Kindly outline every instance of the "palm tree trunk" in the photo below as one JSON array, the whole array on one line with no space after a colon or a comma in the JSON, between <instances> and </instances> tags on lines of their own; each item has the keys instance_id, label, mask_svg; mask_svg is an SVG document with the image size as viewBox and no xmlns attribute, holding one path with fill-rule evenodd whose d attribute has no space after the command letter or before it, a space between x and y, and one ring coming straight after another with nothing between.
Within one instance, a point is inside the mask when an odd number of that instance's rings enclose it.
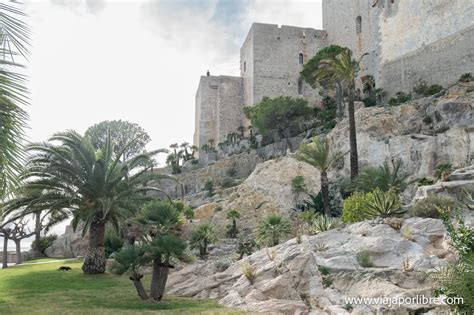
<instances>
[{"instance_id":1,"label":"palm tree trunk","mask_svg":"<svg viewBox=\"0 0 474 315\"><path fill-rule=\"evenodd\" d=\"M335 96L336 104L336 118L338 121L342 120L343 114L343 90L342 85L338 80L336 83L336 98Z\"/></svg>"},{"instance_id":2,"label":"palm tree trunk","mask_svg":"<svg viewBox=\"0 0 474 315\"><path fill-rule=\"evenodd\" d=\"M354 108L354 88L353 86L349 88L349 97L348 112L349 126L350 148L350 160L351 180L355 179L358 175L358 158L357 141L356 130Z\"/></svg>"},{"instance_id":3,"label":"palm tree trunk","mask_svg":"<svg viewBox=\"0 0 474 315\"><path fill-rule=\"evenodd\" d=\"M7 259L8 261L8 248L7 250L8 242L8 235L4 230L3 232L4 243L3 246L3 258L2 267L3 269L8 268Z\"/></svg>"},{"instance_id":4,"label":"palm tree trunk","mask_svg":"<svg viewBox=\"0 0 474 315\"><path fill-rule=\"evenodd\" d=\"M160 276L158 280L157 289L157 297L155 298L154 299L158 301L161 301L164 295L165 290L169 272L169 270L171 266L169 265L165 265L163 264L160 268Z\"/></svg>"},{"instance_id":5,"label":"palm tree trunk","mask_svg":"<svg viewBox=\"0 0 474 315\"><path fill-rule=\"evenodd\" d=\"M130 277L138 294L142 300L148 300L149 298L149 297L141 281L142 275L135 275L137 276Z\"/></svg>"},{"instance_id":6,"label":"palm tree trunk","mask_svg":"<svg viewBox=\"0 0 474 315\"><path fill-rule=\"evenodd\" d=\"M41 239L41 212L37 212L36 214L35 212L35 242L34 253L34 257L42 257L43 255L41 252L40 247L41 247L40 243Z\"/></svg>"},{"instance_id":7,"label":"palm tree trunk","mask_svg":"<svg viewBox=\"0 0 474 315\"><path fill-rule=\"evenodd\" d=\"M161 257L158 257L153 260L152 278L150 286L150 296L155 300L159 300L159 285L162 271L161 267L162 265L161 261Z\"/></svg>"},{"instance_id":8,"label":"palm tree trunk","mask_svg":"<svg viewBox=\"0 0 474 315\"><path fill-rule=\"evenodd\" d=\"M104 244L105 228L105 223L101 221L92 221L89 231L89 243L88 250L83 263L82 269L85 274L97 274L104 273L106 267L105 248Z\"/></svg>"},{"instance_id":9,"label":"palm tree trunk","mask_svg":"<svg viewBox=\"0 0 474 315\"><path fill-rule=\"evenodd\" d=\"M322 171L320 177L321 185L321 189L323 205L324 212L327 217L330 217L331 215L330 205L329 200L329 183L326 171Z\"/></svg>"},{"instance_id":10,"label":"palm tree trunk","mask_svg":"<svg viewBox=\"0 0 474 315\"><path fill-rule=\"evenodd\" d=\"M23 259L21 251L21 240L19 239L15 239L14 241L16 249L16 265L21 264L23 263Z\"/></svg>"}]
</instances>

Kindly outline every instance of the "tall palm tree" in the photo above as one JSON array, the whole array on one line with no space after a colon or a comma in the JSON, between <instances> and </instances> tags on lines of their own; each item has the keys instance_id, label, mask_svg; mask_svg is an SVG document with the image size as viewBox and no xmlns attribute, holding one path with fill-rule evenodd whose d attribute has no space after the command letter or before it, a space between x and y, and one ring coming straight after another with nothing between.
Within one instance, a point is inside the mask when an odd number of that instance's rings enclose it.
<instances>
[{"instance_id":1,"label":"tall palm tree","mask_svg":"<svg viewBox=\"0 0 474 315\"><path fill-rule=\"evenodd\" d=\"M208 254L207 249L208 245L212 243L217 240L215 233L214 227L209 224L200 224L197 228L191 235L190 246L191 249L199 249L199 254L200 258L204 259Z\"/></svg>"},{"instance_id":2,"label":"tall palm tree","mask_svg":"<svg viewBox=\"0 0 474 315\"><path fill-rule=\"evenodd\" d=\"M104 241L106 223L110 223L118 230L121 222L136 212L140 206L151 198L145 193L151 191L160 191L156 188L147 186L148 181L160 180L163 176L150 172L152 157L163 150L140 154L130 159L123 161L122 156L124 151L128 146L118 154L114 154L111 138L109 133L103 149L96 152L87 137L83 137L73 131L59 133L50 138L50 143L33 144L28 149L32 154L27 165L27 171L24 177L26 189L41 189L43 193L39 196L21 196L7 204L7 211L17 217L36 212L39 206L46 211L53 211L62 210L72 217L72 224L75 230L80 224L84 234L88 232L89 236L89 244L82 268L86 274L104 273L106 263ZM133 145L133 140L128 144Z\"/></svg>"},{"instance_id":3,"label":"tall palm tree","mask_svg":"<svg viewBox=\"0 0 474 315\"><path fill-rule=\"evenodd\" d=\"M29 101L28 95L28 91L25 85L27 79L21 72L22 65L17 60L22 58L27 60L29 56L29 42L30 30L23 20L25 13L11 5L0 3L0 149L0 202L18 183L17 174L20 172L23 162L24 155L22 150L23 132L27 119L27 113L20 107L28 105Z\"/></svg>"},{"instance_id":4,"label":"tall palm tree","mask_svg":"<svg viewBox=\"0 0 474 315\"><path fill-rule=\"evenodd\" d=\"M0 3L0 235L3 235L4 239L3 268L7 267L6 259L8 239L11 229L6 227L5 214L1 208L1 204L18 184L18 175L21 171L24 159L22 142L28 114L21 108L29 104L28 91L25 85L27 80L21 72L22 65L17 60L22 57L28 61L30 44L29 45L30 30L27 24L23 21L25 13L12 5Z\"/></svg>"},{"instance_id":5,"label":"tall palm tree","mask_svg":"<svg viewBox=\"0 0 474 315\"><path fill-rule=\"evenodd\" d=\"M352 58L352 51L346 47L342 52L333 58L321 60L320 65L314 73L315 78L318 80L326 80L333 83L340 82L348 89L348 111L349 127L350 149L350 159L351 179L355 179L358 175L359 170L358 161L358 156L356 130L354 110L355 92L355 80L360 69L360 64L362 59L366 54L362 55L360 59L356 60Z\"/></svg>"},{"instance_id":6,"label":"tall palm tree","mask_svg":"<svg viewBox=\"0 0 474 315\"><path fill-rule=\"evenodd\" d=\"M231 220L231 224L229 224L227 228L228 228L227 233L228 237L232 238L236 238L238 233L239 233L237 226L237 222L235 221L240 218L240 214L237 210L233 209L227 213L226 217Z\"/></svg>"},{"instance_id":7,"label":"tall palm tree","mask_svg":"<svg viewBox=\"0 0 474 315\"><path fill-rule=\"evenodd\" d=\"M339 152L332 154L330 152L329 142L325 139L314 138L311 144L302 144L295 156L296 159L307 163L317 168L320 172L321 191L323 203L324 212L326 216L330 216L331 214L329 199L329 189L328 172L342 156Z\"/></svg>"}]
</instances>

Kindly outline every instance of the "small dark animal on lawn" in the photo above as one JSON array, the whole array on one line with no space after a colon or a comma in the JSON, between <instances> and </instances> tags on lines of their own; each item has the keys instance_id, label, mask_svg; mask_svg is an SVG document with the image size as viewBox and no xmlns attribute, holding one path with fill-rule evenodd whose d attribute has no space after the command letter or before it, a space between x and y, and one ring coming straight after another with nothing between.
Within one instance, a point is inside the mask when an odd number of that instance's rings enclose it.
<instances>
[{"instance_id":1,"label":"small dark animal on lawn","mask_svg":"<svg viewBox=\"0 0 474 315\"><path fill-rule=\"evenodd\" d=\"M72 269L70 267L66 266L61 266L57 269L60 271L69 271Z\"/></svg>"}]
</instances>

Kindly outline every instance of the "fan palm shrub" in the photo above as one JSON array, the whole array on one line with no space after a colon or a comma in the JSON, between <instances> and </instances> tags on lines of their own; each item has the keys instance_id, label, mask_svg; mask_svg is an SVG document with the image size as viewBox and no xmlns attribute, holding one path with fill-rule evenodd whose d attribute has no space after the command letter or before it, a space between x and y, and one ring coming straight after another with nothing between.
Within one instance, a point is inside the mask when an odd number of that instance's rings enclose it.
<instances>
[{"instance_id":1,"label":"fan palm shrub","mask_svg":"<svg viewBox=\"0 0 474 315\"><path fill-rule=\"evenodd\" d=\"M236 238L239 231L238 232L237 224L236 220L240 218L240 214L237 210L233 209L227 213L227 219L231 219L231 223L227 226L227 236L231 238Z\"/></svg>"},{"instance_id":2,"label":"fan palm shrub","mask_svg":"<svg viewBox=\"0 0 474 315\"><path fill-rule=\"evenodd\" d=\"M208 253L207 251L209 243L210 245L217 240L214 228L211 224L201 224L191 235L190 245L191 249L199 249L199 255L201 259L205 259Z\"/></svg>"},{"instance_id":3,"label":"fan palm shrub","mask_svg":"<svg viewBox=\"0 0 474 315\"><path fill-rule=\"evenodd\" d=\"M356 60L352 58L352 51L345 47L339 54L331 58L326 59L319 61L319 66L313 74L313 75L317 81L324 80L331 83L339 82L341 84L348 90L348 107L349 129L350 155L350 159L351 179L355 179L359 174L357 141L355 119L354 109L355 95L355 80L360 69L360 64L362 59L366 54L362 55L360 59Z\"/></svg>"},{"instance_id":4,"label":"fan palm shrub","mask_svg":"<svg viewBox=\"0 0 474 315\"><path fill-rule=\"evenodd\" d=\"M321 189L324 212L326 216L331 216L331 213L329 199L329 188L328 171L332 169L337 161L343 156L338 152L331 154L330 151L329 143L326 139L314 138L312 144L302 144L295 156L296 159L307 163L317 168L320 172Z\"/></svg>"},{"instance_id":5,"label":"fan palm shrub","mask_svg":"<svg viewBox=\"0 0 474 315\"><path fill-rule=\"evenodd\" d=\"M152 198L145 193L159 190L146 184L164 177L150 172L152 157L162 150L139 154L130 159L122 161L122 152L118 154L113 154L113 147L109 134L103 147L100 151L95 151L88 138L81 136L73 131L58 133L50 138L50 142L31 145L28 149L31 153L24 178L26 189L40 188L43 193L38 196L21 196L8 204L7 209L11 212L26 206L24 210L20 211L17 215L27 215L42 207L46 212L62 210L67 213L68 217L72 217L72 225L75 230L80 226L84 234L89 233L89 244L82 269L87 274L104 273L106 264L104 241L106 223L110 223L118 231L121 222L136 213L140 206ZM128 144L133 145L133 138Z\"/></svg>"},{"instance_id":6,"label":"fan palm shrub","mask_svg":"<svg viewBox=\"0 0 474 315\"><path fill-rule=\"evenodd\" d=\"M289 220L279 215L271 214L265 218L261 221L257 228L257 242L267 245L274 246L278 245L281 239L285 237L291 233L291 225Z\"/></svg>"}]
</instances>

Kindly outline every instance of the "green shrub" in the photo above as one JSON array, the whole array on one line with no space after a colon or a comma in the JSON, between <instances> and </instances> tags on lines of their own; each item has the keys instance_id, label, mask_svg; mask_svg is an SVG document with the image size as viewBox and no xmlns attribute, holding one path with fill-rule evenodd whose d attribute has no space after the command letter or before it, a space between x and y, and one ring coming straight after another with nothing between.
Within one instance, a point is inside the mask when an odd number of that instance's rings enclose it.
<instances>
[{"instance_id":1,"label":"green shrub","mask_svg":"<svg viewBox=\"0 0 474 315\"><path fill-rule=\"evenodd\" d=\"M418 186L426 186L433 185L435 182L435 180L431 178L423 177L424 178L420 178L416 179L416 182Z\"/></svg>"},{"instance_id":2,"label":"green shrub","mask_svg":"<svg viewBox=\"0 0 474 315\"><path fill-rule=\"evenodd\" d=\"M31 245L32 250L33 249L37 249L40 253L44 255L45 254L45 250L52 245L57 238L57 235L53 234L52 234L40 238L39 245L37 248L36 240L33 241Z\"/></svg>"},{"instance_id":3,"label":"green shrub","mask_svg":"<svg viewBox=\"0 0 474 315\"><path fill-rule=\"evenodd\" d=\"M437 179L440 179L445 177L452 173L453 169L453 168L452 164L448 163L440 163L442 164L438 164L435 170L435 175Z\"/></svg>"},{"instance_id":4,"label":"green shrub","mask_svg":"<svg viewBox=\"0 0 474 315\"><path fill-rule=\"evenodd\" d=\"M296 176L292 179L291 183L292 191L295 193L300 193L305 191L306 189L305 180L303 176Z\"/></svg>"},{"instance_id":5,"label":"green shrub","mask_svg":"<svg viewBox=\"0 0 474 315\"><path fill-rule=\"evenodd\" d=\"M364 211L366 206L373 198L373 192L366 193L358 192L354 192L351 196L345 199L343 205L343 214L341 219L345 223L357 222L362 221L368 218Z\"/></svg>"},{"instance_id":6,"label":"green shrub","mask_svg":"<svg viewBox=\"0 0 474 315\"><path fill-rule=\"evenodd\" d=\"M378 188L373 191L373 199L368 202L366 206L363 210L369 218L378 217L387 217L401 215L406 211L401 208L401 204L398 195L394 190L390 190L386 192L382 191Z\"/></svg>"},{"instance_id":7,"label":"green shrub","mask_svg":"<svg viewBox=\"0 0 474 315\"><path fill-rule=\"evenodd\" d=\"M365 267L363 268L373 267L373 263L371 259L370 254L368 251L360 251L356 256L356 258L361 267Z\"/></svg>"},{"instance_id":8,"label":"green shrub","mask_svg":"<svg viewBox=\"0 0 474 315\"><path fill-rule=\"evenodd\" d=\"M228 168L226 172L227 176L228 176L232 178L236 176L238 172L237 171L236 163L233 163L229 169Z\"/></svg>"},{"instance_id":9,"label":"green shrub","mask_svg":"<svg viewBox=\"0 0 474 315\"><path fill-rule=\"evenodd\" d=\"M440 217L441 213L447 209L454 209L456 205L454 199L440 195L432 195L420 200L419 200L410 208L409 213L412 216L438 218Z\"/></svg>"},{"instance_id":10,"label":"green shrub","mask_svg":"<svg viewBox=\"0 0 474 315\"><path fill-rule=\"evenodd\" d=\"M432 274L433 278L437 281L440 286L434 293L435 296L445 295L446 297L455 298L462 298L463 304L454 304L450 306L457 311L456 314L472 314L474 311L474 253L471 252L457 262L441 268L436 273Z\"/></svg>"},{"instance_id":11,"label":"green shrub","mask_svg":"<svg viewBox=\"0 0 474 315\"><path fill-rule=\"evenodd\" d=\"M212 197L214 194L214 184L212 180L209 180L205 183L204 190L208 192L208 197Z\"/></svg>"},{"instance_id":12,"label":"green shrub","mask_svg":"<svg viewBox=\"0 0 474 315\"><path fill-rule=\"evenodd\" d=\"M446 211L441 214L441 218L451 239L451 244L457 251L460 256L465 256L474 252L474 228L466 226L463 219L457 213L454 218L455 224L453 224L450 216L450 212Z\"/></svg>"},{"instance_id":13,"label":"green shrub","mask_svg":"<svg viewBox=\"0 0 474 315\"><path fill-rule=\"evenodd\" d=\"M430 96L438 93L442 91L443 87L437 84L429 85L424 81L421 80L414 86L413 91L418 94L424 96Z\"/></svg>"},{"instance_id":14,"label":"green shrub","mask_svg":"<svg viewBox=\"0 0 474 315\"><path fill-rule=\"evenodd\" d=\"M474 81L474 75L473 77L472 73L465 73L460 77L459 82L463 82L465 83L469 82Z\"/></svg>"},{"instance_id":15,"label":"green shrub","mask_svg":"<svg viewBox=\"0 0 474 315\"><path fill-rule=\"evenodd\" d=\"M389 103L390 106L396 106L411 100L412 98L411 93L407 94L403 92L397 92L395 96L395 97L390 98Z\"/></svg>"},{"instance_id":16,"label":"green shrub","mask_svg":"<svg viewBox=\"0 0 474 315\"><path fill-rule=\"evenodd\" d=\"M124 241L123 239L114 229L108 228L105 233L105 238L104 242L105 246L105 253L107 258L113 253L118 251L119 250L123 247Z\"/></svg>"},{"instance_id":17,"label":"green shrub","mask_svg":"<svg viewBox=\"0 0 474 315\"><path fill-rule=\"evenodd\" d=\"M228 257L223 257L225 258L221 258L214 263L215 268L220 272L224 271L230 267L231 264L232 266L233 260Z\"/></svg>"},{"instance_id":18,"label":"green shrub","mask_svg":"<svg viewBox=\"0 0 474 315\"><path fill-rule=\"evenodd\" d=\"M262 244L271 246L275 246L279 244L280 240L291 233L291 226L290 221L286 218L282 216L274 214L270 214L261 221L257 227L257 241Z\"/></svg>"},{"instance_id":19,"label":"green shrub","mask_svg":"<svg viewBox=\"0 0 474 315\"><path fill-rule=\"evenodd\" d=\"M237 184L239 183L231 178L225 178L223 182L222 183L222 188L228 188L233 187L237 185L239 185Z\"/></svg>"},{"instance_id":20,"label":"green shrub","mask_svg":"<svg viewBox=\"0 0 474 315\"><path fill-rule=\"evenodd\" d=\"M430 115L426 115L423 119L422 122L428 125L433 123L433 120L431 116Z\"/></svg>"}]
</instances>

